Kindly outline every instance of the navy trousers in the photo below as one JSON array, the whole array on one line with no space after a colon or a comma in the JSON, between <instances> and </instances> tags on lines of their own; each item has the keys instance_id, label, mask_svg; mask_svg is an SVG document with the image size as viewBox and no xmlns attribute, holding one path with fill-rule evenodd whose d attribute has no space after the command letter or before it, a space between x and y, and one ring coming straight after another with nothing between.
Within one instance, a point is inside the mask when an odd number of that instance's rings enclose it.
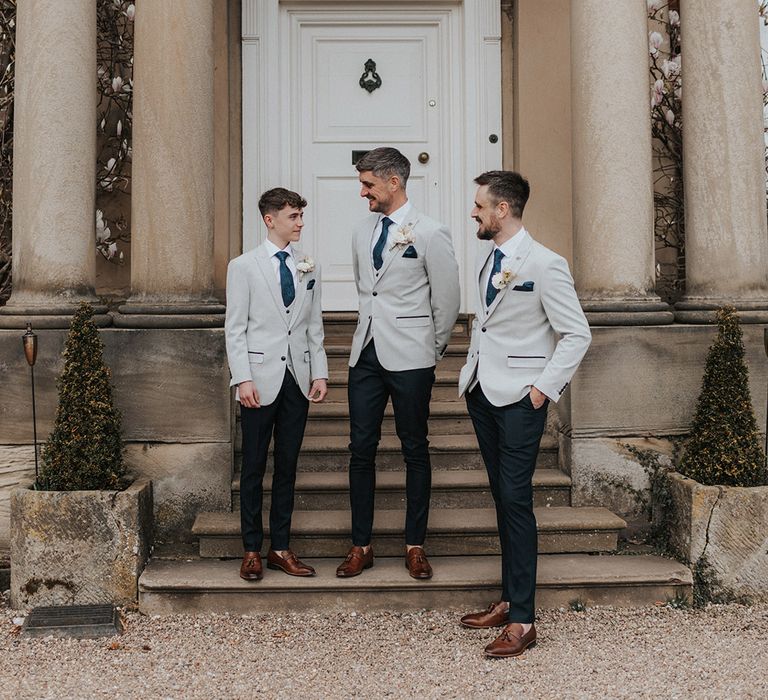
<instances>
[{"instance_id":1,"label":"navy trousers","mask_svg":"<svg viewBox=\"0 0 768 700\"><path fill-rule=\"evenodd\" d=\"M308 414L309 402L299 388L291 373L286 369L282 386L274 403L257 408L240 407L243 443L242 448L243 459L240 488L241 502L241 529L244 551L261 551L263 540L262 507L263 491L263 478L266 468L269 445L274 433L274 468L270 514L270 541L272 549L284 550L289 548L290 529L294 500L294 493L297 463Z\"/></svg>"},{"instance_id":2,"label":"navy trousers","mask_svg":"<svg viewBox=\"0 0 768 700\"><path fill-rule=\"evenodd\" d=\"M502 600L509 602L509 622L534 623L537 561L537 528L533 508L533 489L532 482L541 438L545 427L548 399L540 409L534 409L529 396L509 405L497 407L490 403L478 384L466 397L468 410L474 426L483 460L487 470L490 487L495 504L502 555Z\"/></svg>"},{"instance_id":3,"label":"navy trousers","mask_svg":"<svg viewBox=\"0 0 768 700\"><path fill-rule=\"evenodd\" d=\"M435 377L434 367L401 371L388 371L378 362L373 339L363 350L356 365L349 370L348 393L350 417L350 456L349 474L353 545L364 546L370 544L373 525L375 486L375 461L386 404L391 396L397 434L400 440L406 467L406 519L405 530L406 544L423 545L426 536L431 485L431 471L428 435L429 404Z\"/></svg>"}]
</instances>

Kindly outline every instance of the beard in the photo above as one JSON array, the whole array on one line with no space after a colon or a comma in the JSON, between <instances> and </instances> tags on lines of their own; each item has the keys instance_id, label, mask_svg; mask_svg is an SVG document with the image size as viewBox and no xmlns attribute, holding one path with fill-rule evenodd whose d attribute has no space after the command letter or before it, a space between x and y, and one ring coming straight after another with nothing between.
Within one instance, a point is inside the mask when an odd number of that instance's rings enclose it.
<instances>
[{"instance_id":1,"label":"beard","mask_svg":"<svg viewBox=\"0 0 768 700\"><path fill-rule=\"evenodd\" d=\"M383 202L379 199L367 198L369 203L369 210L372 212L381 213L385 213L386 209L388 203Z\"/></svg>"},{"instance_id":2,"label":"beard","mask_svg":"<svg viewBox=\"0 0 768 700\"><path fill-rule=\"evenodd\" d=\"M493 220L485 226L482 221L478 219L475 219L478 224L478 229L476 235L479 240L493 240L497 233L500 231L500 227L497 221Z\"/></svg>"}]
</instances>

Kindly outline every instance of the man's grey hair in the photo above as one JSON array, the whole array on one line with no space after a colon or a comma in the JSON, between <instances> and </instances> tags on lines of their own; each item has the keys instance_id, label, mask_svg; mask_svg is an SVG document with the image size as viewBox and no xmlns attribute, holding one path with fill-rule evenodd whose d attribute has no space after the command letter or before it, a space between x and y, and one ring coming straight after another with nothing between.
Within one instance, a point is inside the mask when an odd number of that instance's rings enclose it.
<instances>
[{"instance_id":1,"label":"man's grey hair","mask_svg":"<svg viewBox=\"0 0 768 700\"><path fill-rule=\"evenodd\" d=\"M398 177L404 190L410 174L410 162L401 152L394 148L388 147L379 147L367 152L364 156L357 161L356 168L358 172L370 171L377 177L385 179L394 176Z\"/></svg>"}]
</instances>

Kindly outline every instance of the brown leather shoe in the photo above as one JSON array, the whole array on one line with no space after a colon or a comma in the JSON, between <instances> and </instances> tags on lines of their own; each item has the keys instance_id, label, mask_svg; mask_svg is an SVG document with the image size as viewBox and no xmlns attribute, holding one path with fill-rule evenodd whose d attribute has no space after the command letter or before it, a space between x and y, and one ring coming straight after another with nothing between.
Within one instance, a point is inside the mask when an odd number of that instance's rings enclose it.
<instances>
[{"instance_id":1,"label":"brown leather shoe","mask_svg":"<svg viewBox=\"0 0 768 700\"><path fill-rule=\"evenodd\" d=\"M244 555L239 574L242 579L250 581L257 581L262 579L263 575L262 564L260 554L259 552L245 552Z\"/></svg>"},{"instance_id":2,"label":"brown leather shoe","mask_svg":"<svg viewBox=\"0 0 768 700\"><path fill-rule=\"evenodd\" d=\"M536 632L535 625L532 625L528 633L524 634L522 625L518 623L510 623L505 627L500 636L491 643L485 647L485 655L489 657L498 658L515 657L520 655L528 648L535 645L537 637Z\"/></svg>"},{"instance_id":3,"label":"brown leather shoe","mask_svg":"<svg viewBox=\"0 0 768 700\"><path fill-rule=\"evenodd\" d=\"M373 551L370 547L368 552L364 553L363 547L353 546L349 551L345 560L336 570L336 576L344 578L357 576L365 569L373 567L374 562Z\"/></svg>"},{"instance_id":4,"label":"brown leather shoe","mask_svg":"<svg viewBox=\"0 0 768 700\"><path fill-rule=\"evenodd\" d=\"M415 579L430 579L433 574L431 566L422 547L412 547L406 554L405 566L408 568L410 576Z\"/></svg>"},{"instance_id":5,"label":"brown leather shoe","mask_svg":"<svg viewBox=\"0 0 768 700\"><path fill-rule=\"evenodd\" d=\"M281 570L290 575L303 577L314 576L316 572L314 568L301 562L295 554L290 550L286 550L287 554L283 557L270 548L267 557L267 568L275 570Z\"/></svg>"},{"instance_id":6,"label":"brown leather shoe","mask_svg":"<svg viewBox=\"0 0 768 700\"><path fill-rule=\"evenodd\" d=\"M502 601L491 603L485 611L464 615L459 622L464 626L475 629L485 629L503 626L507 624L508 605Z\"/></svg>"}]
</instances>

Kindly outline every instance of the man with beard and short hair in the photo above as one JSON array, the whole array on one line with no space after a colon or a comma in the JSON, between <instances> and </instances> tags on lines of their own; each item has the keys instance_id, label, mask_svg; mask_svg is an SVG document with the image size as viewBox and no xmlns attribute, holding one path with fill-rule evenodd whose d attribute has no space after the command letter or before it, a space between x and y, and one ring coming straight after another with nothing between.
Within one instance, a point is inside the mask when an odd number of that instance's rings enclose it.
<instances>
[{"instance_id":1,"label":"man with beard and short hair","mask_svg":"<svg viewBox=\"0 0 768 700\"><path fill-rule=\"evenodd\" d=\"M460 295L458 268L448 228L414 209L407 198L406 185L410 170L409 160L395 148L376 148L357 161L362 196L368 200L371 214L354 228L352 250L354 275L359 297L359 319L352 343L348 388L350 419L350 498L352 521L352 548L336 572L339 577L354 577L373 565L371 542L374 510L375 460L387 400L392 399L396 429L406 466L405 564L412 578L429 579L433 573L423 548L427 527L431 481L428 435L429 406L435 367L445 351L459 311Z\"/></svg>"},{"instance_id":2,"label":"man with beard and short hair","mask_svg":"<svg viewBox=\"0 0 768 700\"><path fill-rule=\"evenodd\" d=\"M522 216L529 194L529 183L518 172L489 171L474 179L478 187L471 216L478 224L477 237L485 242L479 250L475 271L476 314L466 363L460 373L459 392L466 400L487 472L496 509L502 556L502 597L485 611L465 615L460 622L470 628L505 627L499 637L484 649L488 657L518 656L537 640L534 623L537 552L537 531L533 508L533 475L546 420L547 402L559 400L587 351L592 336L578 300L566 260L533 240L522 224Z\"/></svg>"}]
</instances>

